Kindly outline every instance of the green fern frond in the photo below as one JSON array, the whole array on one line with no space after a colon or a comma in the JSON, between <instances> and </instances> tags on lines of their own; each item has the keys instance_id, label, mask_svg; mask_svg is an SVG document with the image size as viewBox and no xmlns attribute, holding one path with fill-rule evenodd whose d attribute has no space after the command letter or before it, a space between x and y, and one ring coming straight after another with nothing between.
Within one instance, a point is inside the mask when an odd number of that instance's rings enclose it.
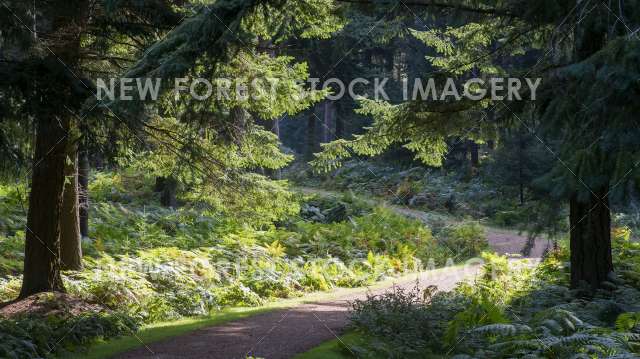
<instances>
[{"instance_id":1,"label":"green fern frond","mask_svg":"<svg viewBox=\"0 0 640 359\"><path fill-rule=\"evenodd\" d=\"M489 346L488 348L489 350L501 353L515 353L521 351L527 351L525 352L540 350L544 348L542 341L538 339L528 339L526 340L515 340L497 343Z\"/></svg>"},{"instance_id":2,"label":"green fern frond","mask_svg":"<svg viewBox=\"0 0 640 359\"><path fill-rule=\"evenodd\" d=\"M525 325L517 324L490 324L485 326L477 327L470 332L477 334L484 335L493 335L508 336L512 336L525 333L529 333L533 330L529 326Z\"/></svg>"},{"instance_id":3,"label":"green fern frond","mask_svg":"<svg viewBox=\"0 0 640 359\"><path fill-rule=\"evenodd\" d=\"M629 312L620 314L616 320L615 324L617 331L628 331L633 329L640 324L640 312Z\"/></svg>"}]
</instances>

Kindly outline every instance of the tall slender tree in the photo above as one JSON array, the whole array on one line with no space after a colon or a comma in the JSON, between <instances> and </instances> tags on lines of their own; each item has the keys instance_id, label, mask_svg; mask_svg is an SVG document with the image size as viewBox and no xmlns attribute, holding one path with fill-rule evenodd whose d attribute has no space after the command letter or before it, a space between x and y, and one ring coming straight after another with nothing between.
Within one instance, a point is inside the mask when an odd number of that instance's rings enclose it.
<instances>
[{"instance_id":1,"label":"tall slender tree","mask_svg":"<svg viewBox=\"0 0 640 359\"><path fill-rule=\"evenodd\" d=\"M71 270L79 270L83 268L82 259L81 236L80 230L78 170L78 157L77 144L72 137L67 147L67 155L64 172L65 179L60 220L60 253L62 269Z\"/></svg>"}]
</instances>

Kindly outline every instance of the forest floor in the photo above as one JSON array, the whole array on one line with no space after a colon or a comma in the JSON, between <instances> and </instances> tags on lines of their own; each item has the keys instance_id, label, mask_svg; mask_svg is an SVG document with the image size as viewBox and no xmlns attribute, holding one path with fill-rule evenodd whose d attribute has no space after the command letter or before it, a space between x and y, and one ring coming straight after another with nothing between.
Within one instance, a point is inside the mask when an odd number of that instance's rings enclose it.
<instances>
[{"instance_id":1,"label":"forest floor","mask_svg":"<svg viewBox=\"0 0 640 359\"><path fill-rule=\"evenodd\" d=\"M324 342L337 338L344 330L348 323L350 303L359 299L365 299L367 295L383 293L394 286L411 289L417 285L422 289L433 286L442 291L452 290L458 282L472 279L477 275L480 265L450 267L418 273L396 280L393 284L373 290L364 288L360 291L336 296L331 299L304 304L285 309L264 313L215 326L200 329L187 334L156 342L116 356L121 359L142 358L159 358L163 359L178 358L245 358L250 356L270 359L289 358L309 350ZM505 254L519 253L528 239L514 231L501 229L487 228L486 234L490 247L498 253ZM428 213L400 206L386 205L391 209L406 216L423 219ZM547 245L546 241L538 240L529 257L533 259L541 257ZM337 195L331 192L313 189L303 189L303 191L329 196ZM512 259L513 265L532 262Z\"/></svg>"}]
</instances>

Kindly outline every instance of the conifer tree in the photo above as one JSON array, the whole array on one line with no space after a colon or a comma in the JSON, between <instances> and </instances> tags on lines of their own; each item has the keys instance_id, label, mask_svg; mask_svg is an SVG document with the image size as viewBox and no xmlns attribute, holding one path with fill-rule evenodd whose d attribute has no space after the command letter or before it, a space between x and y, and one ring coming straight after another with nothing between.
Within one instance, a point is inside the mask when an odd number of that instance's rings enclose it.
<instances>
[{"instance_id":1,"label":"conifer tree","mask_svg":"<svg viewBox=\"0 0 640 359\"><path fill-rule=\"evenodd\" d=\"M20 109L12 113L27 113L37 126L26 236L26 247L23 284L20 297L43 291L64 290L60 274L60 226L69 130L73 125L118 135L128 132L129 138L149 132L149 116L145 116L145 104L137 100L130 104L97 102L93 97L93 85L84 75L98 73L131 77L156 77L168 79L186 75L200 66L210 70L229 62L238 51L260 38L268 38L275 42L294 36L308 37L325 36L340 26L340 20L331 13L334 9L330 1L315 0L301 1L273 1L229 0L207 5L198 1L173 3L169 1L139 2L105 1L96 3L92 8L84 1L52 1L35 8L22 1L13 1L0 8L0 39L2 44L0 73L6 79L0 88L4 95L11 97ZM110 127L98 124L95 108L114 119ZM7 120L16 120L7 111L3 111Z\"/></svg>"},{"instance_id":2,"label":"conifer tree","mask_svg":"<svg viewBox=\"0 0 640 359\"><path fill-rule=\"evenodd\" d=\"M542 137L524 125L556 158L554 170L539 181L546 184L554 198L563 198L570 206L571 280L574 288L584 283L595 289L609 277L612 269L610 230L610 198L624 199L627 190L638 178L637 162L640 143L631 139L638 137L638 50L640 43L636 29L640 24L640 11L636 2L621 2L614 7L605 2L544 0L532 2L512 1L488 2L447 1L435 2L426 0L411 2L411 6L425 7L435 12L445 9L465 15L463 25L415 32L415 36L436 50L438 55L427 58L440 71L429 76L449 76L461 80L473 74L487 79L494 76L542 77L546 91L536 105L524 102L458 101L449 103L417 101L394 104L363 100L360 111L374 117L374 124L367 132L351 141L338 140L326 146L313 163L320 168L329 169L339 165L343 159L353 154L376 155L398 142L416 153L417 158L430 165L440 165L443 154L447 151L446 138L453 136L466 136L471 127L481 138L486 136L486 111L497 111L497 120L523 123L520 117L532 110L541 121ZM349 1L360 3L376 4L372 1ZM556 147L552 143L563 143Z\"/></svg>"}]
</instances>

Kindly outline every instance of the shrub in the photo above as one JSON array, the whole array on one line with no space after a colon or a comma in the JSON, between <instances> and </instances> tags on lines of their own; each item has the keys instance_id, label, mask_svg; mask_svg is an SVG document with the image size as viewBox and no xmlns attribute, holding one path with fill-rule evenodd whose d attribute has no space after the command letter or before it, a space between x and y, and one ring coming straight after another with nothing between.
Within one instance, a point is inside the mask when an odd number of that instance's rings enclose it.
<instances>
[{"instance_id":1,"label":"shrub","mask_svg":"<svg viewBox=\"0 0 640 359\"><path fill-rule=\"evenodd\" d=\"M422 351L426 349L426 341L429 336L431 328L430 321L422 305L424 299L417 285L413 290L406 291L402 288L395 287L390 291L378 296L368 296L366 300L356 300L353 304L353 310L351 314L352 325L375 339L375 344L368 349L390 358L404 358Z\"/></svg>"},{"instance_id":2,"label":"shrub","mask_svg":"<svg viewBox=\"0 0 640 359\"><path fill-rule=\"evenodd\" d=\"M440 235L441 237L440 242L451 250L454 254L456 260L462 260L479 256L484 251L488 249L488 241L487 241L484 228L478 222L470 222L458 225L446 227L441 231Z\"/></svg>"},{"instance_id":3,"label":"shrub","mask_svg":"<svg viewBox=\"0 0 640 359\"><path fill-rule=\"evenodd\" d=\"M407 290L397 287L381 295L369 296L364 300L356 300L353 304L353 309L351 313L351 326L364 334L369 339L361 350L364 357L378 357L401 358L416 357L420 358L429 357L429 353L441 352L444 348L442 341L433 339L442 337L446 329L446 323L453 318L456 312L463 310L467 301L461 296L455 293L432 293L432 288L428 288L424 291L420 290L417 283L413 289Z\"/></svg>"}]
</instances>

